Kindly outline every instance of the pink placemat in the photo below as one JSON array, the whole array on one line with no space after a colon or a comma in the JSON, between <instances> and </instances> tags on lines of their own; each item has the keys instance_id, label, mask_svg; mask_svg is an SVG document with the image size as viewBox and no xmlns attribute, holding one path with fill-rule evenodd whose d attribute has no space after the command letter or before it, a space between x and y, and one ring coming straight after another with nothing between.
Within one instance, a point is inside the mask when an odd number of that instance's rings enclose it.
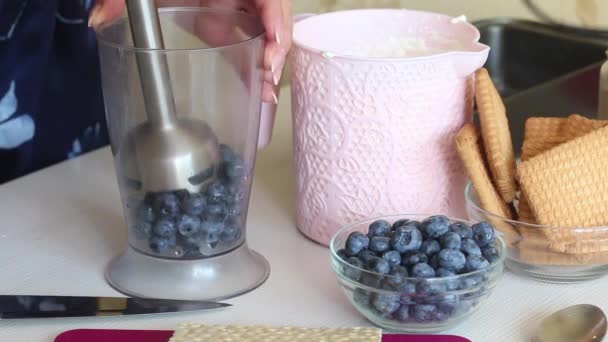
<instances>
[{"instance_id":1,"label":"pink placemat","mask_svg":"<svg viewBox=\"0 0 608 342\"><path fill-rule=\"evenodd\" d=\"M55 338L55 342L104 342L108 341L117 342L168 342L174 331L158 330L108 330L86 329L78 329L64 332ZM440 335L383 335L382 342L472 342L469 340L458 336Z\"/></svg>"}]
</instances>

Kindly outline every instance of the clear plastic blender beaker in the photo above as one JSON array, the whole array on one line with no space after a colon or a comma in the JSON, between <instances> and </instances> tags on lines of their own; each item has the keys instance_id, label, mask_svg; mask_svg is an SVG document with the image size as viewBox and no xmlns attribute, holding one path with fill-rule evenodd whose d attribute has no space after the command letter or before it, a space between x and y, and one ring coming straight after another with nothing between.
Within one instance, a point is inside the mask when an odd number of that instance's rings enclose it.
<instances>
[{"instance_id":1,"label":"clear plastic blender beaker","mask_svg":"<svg viewBox=\"0 0 608 342\"><path fill-rule=\"evenodd\" d=\"M128 231L128 248L124 254L112 261L105 275L109 283L118 290L133 296L184 299L222 299L246 292L262 284L269 275L269 266L265 259L248 248L245 238L247 211L259 133L263 68L264 30L259 17L239 12L201 8L173 7L158 10L165 49L142 49L134 47L128 17L121 18L99 29L97 33L105 104L112 150ZM170 87L175 110L175 121L168 125L156 123L146 107L137 60L151 57L165 59L170 81L165 86ZM210 157L207 167L198 170L182 167L183 161L197 158L203 145ZM166 163L168 154L171 158L172 164Z\"/></svg>"}]
</instances>

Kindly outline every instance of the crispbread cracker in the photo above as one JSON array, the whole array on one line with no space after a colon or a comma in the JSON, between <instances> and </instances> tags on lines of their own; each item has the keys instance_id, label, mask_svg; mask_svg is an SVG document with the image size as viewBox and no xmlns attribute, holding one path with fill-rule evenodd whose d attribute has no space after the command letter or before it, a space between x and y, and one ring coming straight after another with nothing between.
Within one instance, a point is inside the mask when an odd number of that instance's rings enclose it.
<instances>
[{"instance_id":1,"label":"crispbread cracker","mask_svg":"<svg viewBox=\"0 0 608 342\"><path fill-rule=\"evenodd\" d=\"M472 123L467 123L458 133L455 138L456 148L463 163L466 171L476 191L481 207L487 211L502 217L511 219L513 215L512 211L508 204L502 199L495 189L484 161L481 143L481 137L477 128ZM502 231L508 243L513 244L518 238L519 234L512 226L499 220L488 217L488 220L498 229Z\"/></svg>"},{"instance_id":2,"label":"crispbread cracker","mask_svg":"<svg viewBox=\"0 0 608 342\"><path fill-rule=\"evenodd\" d=\"M519 178L522 191L526 194L533 213L540 224L556 227L588 227L608 225L608 169L608 126L560 145L519 165ZM571 232L568 236L550 236L554 240L561 238L572 238Z\"/></svg>"},{"instance_id":3,"label":"crispbread cracker","mask_svg":"<svg viewBox=\"0 0 608 342\"><path fill-rule=\"evenodd\" d=\"M256 342L260 341L269 342L278 342L289 341L300 342L321 341L354 342L380 342L382 338L382 330L375 328L311 328L289 327L245 326L230 326L191 324L180 324L174 333L169 342L187 342L196 341L231 342L235 341L244 342Z\"/></svg>"},{"instance_id":4,"label":"crispbread cracker","mask_svg":"<svg viewBox=\"0 0 608 342\"><path fill-rule=\"evenodd\" d=\"M475 98L480 119L481 129L486 158L496 189L501 196L507 203L511 203L515 198L517 188L515 180L516 170L515 155L508 121L504 104L490 77L489 73L485 68L481 68L476 72L475 89Z\"/></svg>"},{"instance_id":5,"label":"crispbread cracker","mask_svg":"<svg viewBox=\"0 0 608 342\"><path fill-rule=\"evenodd\" d=\"M526 161L533 157L542 153L569 140L566 132L568 119L564 118L548 117L532 117L526 120L525 127L524 140L522 148L521 160Z\"/></svg>"},{"instance_id":6,"label":"crispbread cracker","mask_svg":"<svg viewBox=\"0 0 608 342\"><path fill-rule=\"evenodd\" d=\"M602 120L597 120L591 119L577 114L573 114L568 117L567 122L566 128L564 133L568 140L571 140L585 135L608 125L608 121Z\"/></svg>"}]
</instances>

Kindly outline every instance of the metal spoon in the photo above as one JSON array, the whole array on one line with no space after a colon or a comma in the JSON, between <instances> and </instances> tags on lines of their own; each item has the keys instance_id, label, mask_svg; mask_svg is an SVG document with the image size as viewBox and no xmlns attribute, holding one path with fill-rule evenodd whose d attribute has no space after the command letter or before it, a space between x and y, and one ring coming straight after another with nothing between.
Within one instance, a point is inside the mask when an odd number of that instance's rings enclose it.
<instances>
[{"instance_id":1,"label":"metal spoon","mask_svg":"<svg viewBox=\"0 0 608 342\"><path fill-rule=\"evenodd\" d=\"M535 342L588 342L592 341L597 342L602 341L607 332L607 320L603 311L594 305L584 304L567 307L554 313L543 320L537 330L533 340Z\"/></svg>"}]
</instances>

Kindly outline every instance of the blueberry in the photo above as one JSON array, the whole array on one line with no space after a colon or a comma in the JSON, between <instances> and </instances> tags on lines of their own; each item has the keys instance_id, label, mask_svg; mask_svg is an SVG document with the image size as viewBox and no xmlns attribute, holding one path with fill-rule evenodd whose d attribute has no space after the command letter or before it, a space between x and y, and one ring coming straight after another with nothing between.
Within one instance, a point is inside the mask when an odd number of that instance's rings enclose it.
<instances>
[{"instance_id":1,"label":"blueberry","mask_svg":"<svg viewBox=\"0 0 608 342\"><path fill-rule=\"evenodd\" d=\"M176 229L175 224L172 220L165 218L162 219L158 221L157 221L153 228L154 233L158 236L161 237L168 237L175 236L176 232Z\"/></svg>"},{"instance_id":2,"label":"blueberry","mask_svg":"<svg viewBox=\"0 0 608 342\"><path fill-rule=\"evenodd\" d=\"M472 226L473 239L477 244L480 248L486 247L494 242L495 235L493 226L489 223L485 222L481 222L476 224Z\"/></svg>"},{"instance_id":3,"label":"blueberry","mask_svg":"<svg viewBox=\"0 0 608 342\"><path fill-rule=\"evenodd\" d=\"M420 278L431 278L435 276L435 272L433 268L429 264L425 263L418 263L412 267L411 274L413 277Z\"/></svg>"},{"instance_id":4,"label":"blueberry","mask_svg":"<svg viewBox=\"0 0 608 342\"><path fill-rule=\"evenodd\" d=\"M440 237L440 243L443 249L460 249L461 243L461 239L459 235L457 233L453 232L449 232Z\"/></svg>"},{"instance_id":5,"label":"blueberry","mask_svg":"<svg viewBox=\"0 0 608 342\"><path fill-rule=\"evenodd\" d=\"M461 222L455 222L450 225L449 230L449 231L457 233L460 236L461 240L467 239L471 239L473 235L473 233L470 227L470 226L465 223Z\"/></svg>"},{"instance_id":6,"label":"blueberry","mask_svg":"<svg viewBox=\"0 0 608 342\"><path fill-rule=\"evenodd\" d=\"M399 252L395 250L390 250L388 251L387 251L382 254L382 258L388 262L391 267L400 265L401 261L401 256Z\"/></svg>"},{"instance_id":7,"label":"blueberry","mask_svg":"<svg viewBox=\"0 0 608 342\"><path fill-rule=\"evenodd\" d=\"M420 230L421 230L422 224L421 222L415 220L412 220L408 221L407 225L415 227L419 229Z\"/></svg>"},{"instance_id":8,"label":"blueberry","mask_svg":"<svg viewBox=\"0 0 608 342\"><path fill-rule=\"evenodd\" d=\"M163 217L174 217L178 214L179 210L179 200L177 196L173 193L161 193L156 196L155 201L155 206L154 204L155 210L157 215Z\"/></svg>"},{"instance_id":9,"label":"blueberry","mask_svg":"<svg viewBox=\"0 0 608 342\"><path fill-rule=\"evenodd\" d=\"M150 237L152 230L152 226L151 222L139 221L133 227L136 238L142 240Z\"/></svg>"},{"instance_id":10,"label":"blueberry","mask_svg":"<svg viewBox=\"0 0 608 342\"><path fill-rule=\"evenodd\" d=\"M416 287L417 287L415 282L411 281L406 281L397 288L395 290L400 292L401 296L402 294L401 302L405 304L406 303L414 303L413 297L417 292Z\"/></svg>"},{"instance_id":11,"label":"blueberry","mask_svg":"<svg viewBox=\"0 0 608 342\"><path fill-rule=\"evenodd\" d=\"M466 270L469 272L480 270L489 267L490 265L486 259L479 255L474 255L474 254L466 257Z\"/></svg>"},{"instance_id":12,"label":"blueberry","mask_svg":"<svg viewBox=\"0 0 608 342\"><path fill-rule=\"evenodd\" d=\"M459 271L465 268L465 266L467 263L467 259L463 253L456 249L442 249L438 255L439 257L439 265L443 268L453 271Z\"/></svg>"},{"instance_id":13,"label":"blueberry","mask_svg":"<svg viewBox=\"0 0 608 342\"><path fill-rule=\"evenodd\" d=\"M236 160L224 162L222 167L224 176L230 179L237 179L244 176L246 173L246 169L244 164L242 160L238 159L234 159Z\"/></svg>"},{"instance_id":14,"label":"blueberry","mask_svg":"<svg viewBox=\"0 0 608 342\"><path fill-rule=\"evenodd\" d=\"M182 208L185 213L194 216L198 216L202 214L206 204L206 200L201 194L197 193L193 193L187 198L182 201Z\"/></svg>"},{"instance_id":15,"label":"blueberry","mask_svg":"<svg viewBox=\"0 0 608 342\"><path fill-rule=\"evenodd\" d=\"M392 230L394 230L402 226L406 225L409 221L408 219L400 219L396 221L395 221L392 226Z\"/></svg>"},{"instance_id":16,"label":"blueberry","mask_svg":"<svg viewBox=\"0 0 608 342\"><path fill-rule=\"evenodd\" d=\"M447 313L443 311L438 309L434 311L432 316L432 320L435 321L439 322L447 320L449 316L448 313Z\"/></svg>"},{"instance_id":17,"label":"blueberry","mask_svg":"<svg viewBox=\"0 0 608 342\"><path fill-rule=\"evenodd\" d=\"M412 266L419 263L428 263L428 258L426 254L420 253L412 253L410 254L405 254L402 258L402 265L407 266Z\"/></svg>"},{"instance_id":18,"label":"blueberry","mask_svg":"<svg viewBox=\"0 0 608 342\"><path fill-rule=\"evenodd\" d=\"M177 230L181 235L186 237L191 236L199 232L200 230L201 223L200 219L196 216L185 215L181 215L177 222Z\"/></svg>"},{"instance_id":19,"label":"blueberry","mask_svg":"<svg viewBox=\"0 0 608 342\"><path fill-rule=\"evenodd\" d=\"M388 316L392 314L399 309L401 305L399 301L399 295L393 294L382 293L378 293L373 296L372 300L372 304L377 311L383 316Z\"/></svg>"},{"instance_id":20,"label":"blueberry","mask_svg":"<svg viewBox=\"0 0 608 342\"><path fill-rule=\"evenodd\" d=\"M407 268L398 265L392 267L390 272L389 275L393 276L387 278L389 282L391 285L396 284L401 284L408 276Z\"/></svg>"},{"instance_id":21,"label":"blueberry","mask_svg":"<svg viewBox=\"0 0 608 342\"><path fill-rule=\"evenodd\" d=\"M421 247L422 243L422 234L417 228L412 226L407 225L397 228L394 232L394 234L390 240L390 246L396 250L400 253L404 253L413 251L417 251Z\"/></svg>"},{"instance_id":22,"label":"blueberry","mask_svg":"<svg viewBox=\"0 0 608 342\"><path fill-rule=\"evenodd\" d=\"M219 202L215 203L208 204L205 211L205 218L209 219L210 220L221 221L225 220L228 216L228 210L226 206L223 202Z\"/></svg>"},{"instance_id":23,"label":"blueberry","mask_svg":"<svg viewBox=\"0 0 608 342\"><path fill-rule=\"evenodd\" d=\"M441 249L439 242L436 240L432 239L430 240L424 240L421 246L420 251L420 252L424 253L428 256L430 256L434 254L439 252Z\"/></svg>"},{"instance_id":24,"label":"blueberry","mask_svg":"<svg viewBox=\"0 0 608 342\"><path fill-rule=\"evenodd\" d=\"M361 250L357 255L357 257L363 261L366 265L372 258L379 256L377 254L369 250L365 249L366 250Z\"/></svg>"},{"instance_id":25,"label":"blueberry","mask_svg":"<svg viewBox=\"0 0 608 342\"><path fill-rule=\"evenodd\" d=\"M481 283L481 278L479 277L468 276L468 277L461 279L459 288L464 290L473 288L477 286Z\"/></svg>"},{"instance_id":26,"label":"blueberry","mask_svg":"<svg viewBox=\"0 0 608 342\"><path fill-rule=\"evenodd\" d=\"M459 302L459 296L454 294L444 294L446 295L437 296L437 300L436 305L439 311L441 311L451 316L457 310Z\"/></svg>"},{"instance_id":27,"label":"blueberry","mask_svg":"<svg viewBox=\"0 0 608 342\"><path fill-rule=\"evenodd\" d=\"M487 246L489 247L485 247L482 251L482 255L489 263L493 263L497 260L498 260L500 256L498 251L495 247L491 246Z\"/></svg>"},{"instance_id":28,"label":"blueberry","mask_svg":"<svg viewBox=\"0 0 608 342\"><path fill-rule=\"evenodd\" d=\"M339 249L336 253L342 260L346 261L348 258L347 253L346 255L346 251L343 247L342 249Z\"/></svg>"},{"instance_id":29,"label":"blueberry","mask_svg":"<svg viewBox=\"0 0 608 342\"><path fill-rule=\"evenodd\" d=\"M238 184L231 182L232 183L225 184L226 195L225 196L226 201L231 204L240 203L243 199L245 196L242 187Z\"/></svg>"},{"instance_id":30,"label":"blueberry","mask_svg":"<svg viewBox=\"0 0 608 342\"><path fill-rule=\"evenodd\" d=\"M392 266L390 273L389 272L390 277L387 277L386 282L395 290L399 290L399 288L406 280L408 276L408 272L406 267L401 266L394 266L393 268Z\"/></svg>"},{"instance_id":31,"label":"blueberry","mask_svg":"<svg viewBox=\"0 0 608 342\"><path fill-rule=\"evenodd\" d=\"M186 199L190 196L190 192L186 189L181 189L173 191L173 194L177 197L180 202Z\"/></svg>"},{"instance_id":32,"label":"blueberry","mask_svg":"<svg viewBox=\"0 0 608 342\"><path fill-rule=\"evenodd\" d=\"M223 199L226 194L226 190L224 186L220 181L216 180L212 182L207 186L206 192L208 200L212 202L216 202L219 200Z\"/></svg>"},{"instance_id":33,"label":"blueberry","mask_svg":"<svg viewBox=\"0 0 608 342\"><path fill-rule=\"evenodd\" d=\"M439 267L439 258L438 254L440 253L436 253L429 257L429 261L428 264L434 269L440 268Z\"/></svg>"},{"instance_id":34,"label":"blueberry","mask_svg":"<svg viewBox=\"0 0 608 342\"><path fill-rule=\"evenodd\" d=\"M190 236L182 239L183 242L186 247L191 248L192 248L194 252L198 252L198 250L203 243L203 238L201 234L195 234L197 235Z\"/></svg>"},{"instance_id":35,"label":"blueberry","mask_svg":"<svg viewBox=\"0 0 608 342\"><path fill-rule=\"evenodd\" d=\"M481 251L479 247L475 241L471 239L464 239L463 241L462 239L460 250L468 256L469 255L481 255Z\"/></svg>"},{"instance_id":36,"label":"blueberry","mask_svg":"<svg viewBox=\"0 0 608 342\"><path fill-rule=\"evenodd\" d=\"M369 238L364 234L360 232L352 232L348 237L345 244L345 248L347 255L351 256L355 256L361 251L369 247L370 242Z\"/></svg>"},{"instance_id":37,"label":"blueberry","mask_svg":"<svg viewBox=\"0 0 608 342\"><path fill-rule=\"evenodd\" d=\"M358 288L354 291L353 296L353 298L354 302L364 307L368 307L370 303L371 296L369 292L366 291L359 288Z\"/></svg>"},{"instance_id":38,"label":"blueberry","mask_svg":"<svg viewBox=\"0 0 608 342\"><path fill-rule=\"evenodd\" d=\"M344 272L345 276L355 281L359 281L359 280L361 276L361 270L359 269L363 268L364 264L363 263L359 258L355 257L350 257L347 261L348 265L344 265Z\"/></svg>"},{"instance_id":39,"label":"blueberry","mask_svg":"<svg viewBox=\"0 0 608 342\"><path fill-rule=\"evenodd\" d=\"M385 260L381 258L377 257L375 257L370 260L366 266L368 270L373 272L382 274L386 274L390 273L391 268L389 263Z\"/></svg>"},{"instance_id":40,"label":"blueberry","mask_svg":"<svg viewBox=\"0 0 608 342\"><path fill-rule=\"evenodd\" d=\"M457 274L453 271L442 267L440 267L435 270L436 277L447 277L456 275Z\"/></svg>"},{"instance_id":41,"label":"blueberry","mask_svg":"<svg viewBox=\"0 0 608 342\"><path fill-rule=\"evenodd\" d=\"M154 221L156 217L154 210L150 205L143 203L138 207L137 212L137 220L150 223Z\"/></svg>"},{"instance_id":42,"label":"blueberry","mask_svg":"<svg viewBox=\"0 0 608 342\"><path fill-rule=\"evenodd\" d=\"M227 206L227 215L230 217L235 217L239 216L242 212L242 207L240 203L232 203Z\"/></svg>"},{"instance_id":43,"label":"blueberry","mask_svg":"<svg viewBox=\"0 0 608 342\"><path fill-rule=\"evenodd\" d=\"M375 236L369 240L369 249L374 252L381 253L385 252L385 251L389 250L390 246L390 238L386 237Z\"/></svg>"},{"instance_id":44,"label":"blueberry","mask_svg":"<svg viewBox=\"0 0 608 342\"><path fill-rule=\"evenodd\" d=\"M436 216L432 216L428 218L422 222L422 231L426 238L437 238L441 236L449 231L450 221L446 216L438 215Z\"/></svg>"},{"instance_id":45,"label":"blueberry","mask_svg":"<svg viewBox=\"0 0 608 342\"><path fill-rule=\"evenodd\" d=\"M223 162L228 162L233 160L237 158L234 152L229 146L221 143L219 147L220 157Z\"/></svg>"},{"instance_id":46,"label":"blueberry","mask_svg":"<svg viewBox=\"0 0 608 342\"><path fill-rule=\"evenodd\" d=\"M155 236L150 239L149 244L150 248L154 251L160 253L161 253L165 252L174 247L175 247L176 242L175 238L165 237Z\"/></svg>"},{"instance_id":47,"label":"blueberry","mask_svg":"<svg viewBox=\"0 0 608 342\"><path fill-rule=\"evenodd\" d=\"M435 305L429 304L416 304L412 308L411 316L418 322L429 322L434 319L437 308Z\"/></svg>"},{"instance_id":48,"label":"blueberry","mask_svg":"<svg viewBox=\"0 0 608 342\"><path fill-rule=\"evenodd\" d=\"M427 281L420 281L417 285L416 289L418 294L426 297L429 296L434 296L446 292L446 286L443 282ZM429 298L422 298L423 300L427 300Z\"/></svg>"},{"instance_id":49,"label":"blueberry","mask_svg":"<svg viewBox=\"0 0 608 342\"><path fill-rule=\"evenodd\" d=\"M205 239L209 247L214 248L216 247L220 240L221 236L221 232L219 231L207 231Z\"/></svg>"},{"instance_id":50,"label":"blueberry","mask_svg":"<svg viewBox=\"0 0 608 342\"><path fill-rule=\"evenodd\" d=\"M436 269L435 273L436 277L442 277L440 278L456 276L456 272L441 267L440 267ZM459 280L457 279L448 279L450 280L445 280L446 289L449 291L453 291L458 289L459 285Z\"/></svg>"},{"instance_id":51,"label":"blueberry","mask_svg":"<svg viewBox=\"0 0 608 342\"><path fill-rule=\"evenodd\" d=\"M405 304L403 305L401 305L399 309L394 313L394 318L399 321L402 322L407 322L409 319L409 309L410 311L409 305Z\"/></svg>"},{"instance_id":52,"label":"blueberry","mask_svg":"<svg viewBox=\"0 0 608 342\"><path fill-rule=\"evenodd\" d=\"M377 236L388 236L391 230L391 226L390 223L384 220L377 220L369 225L368 231L367 235L371 238Z\"/></svg>"},{"instance_id":53,"label":"blueberry","mask_svg":"<svg viewBox=\"0 0 608 342\"><path fill-rule=\"evenodd\" d=\"M239 240L241 236L241 228L239 224L235 222L230 222L225 225L223 230L221 233L220 238L222 241L230 243ZM339 256L342 251L343 256L341 257L346 261L347 257L344 249L337 251Z\"/></svg>"},{"instance_id":54,"label":"blueberry","mask_svg":"<svg viewBox=\"0 0 608 342\"><path fill-rule=\"evenodd\" d=\"M382 277L375 274L363 273L360 279L361 284L373 288L380 288Z\"/></svg>"}]
</instances>

